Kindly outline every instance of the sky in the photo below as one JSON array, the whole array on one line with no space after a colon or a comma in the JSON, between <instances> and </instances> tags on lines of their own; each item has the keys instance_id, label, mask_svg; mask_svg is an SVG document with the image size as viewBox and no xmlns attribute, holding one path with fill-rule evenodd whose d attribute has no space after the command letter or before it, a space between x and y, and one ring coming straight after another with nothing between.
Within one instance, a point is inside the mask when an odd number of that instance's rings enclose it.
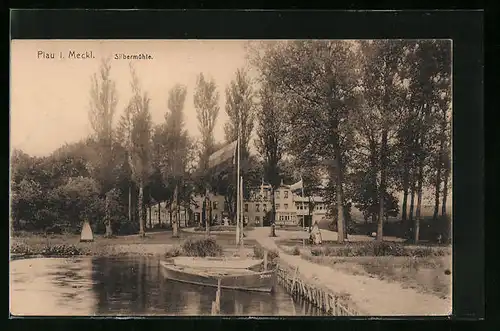
<instances>
[{"instance_id":1,"label":"sky","mask_svg":"<svg viewBox=\"0 0 500 331\"><path fill-rule=\"evenodd\" d=\"M10 106L11 136L11 148L18 148L31 155L46 156L65 143L72 143L88 136L91 132L88 116L91 76L98 72L101 59L121 53L130 54L144 53L151 55L153 59L147 60L132 60L144 91L147 91L151 99L151 113L154 124L162 122L167 111L168 90L176 84L184 84L187 88L187 96L184 109L186 130L193 136L199 136L196 114L193 103L193 96L197 75L202 72L207 76L213 78L218 86L220 111L215 131L216 141L224 140L223 126L227 119L225 111L225 88L234 77L237 68L247 67L243 40L148 40L13 40L11 44L11 102ZM115 121L119 119L131 95L129 64L131 60L113 59L111 66L111 77L116 83L118 99ZM95 58L85 59L71 59L67 56L71 50L78 52L92 51ZM47 59L38 56L39 52L54 53L55 59ZM59 59L60 51L65 58Z\"/></svg>"},{"instance_id":2,"label":"sky","mask_svg":"<svg viewBox=\"0 0 500 331\"><path fill-rule=\"evenodd\" d=\"M218 86L220 110L214 134L217 141L224 141L223 125L228 120L225 111L225 88L235 76L236 69L246 67L253 78L256 73L250 69L245 60L244 40L239 40L42 40L12 40L11 45L11 75L10 132L11 148L18 148L31 155L41 156L48 155L65 143L77 142L91 133L88 115L90 96L91 76L98 71L102 59L117 54L133 54L144 53L152 56L151 60L133 60L143 90L149 93L152 118L154 123L161 123L167 110L168 91L176 84L184 84L187 88L187 96L184 109L186 130L193 136L199 137L198 126L193 101L194 90L198 74L203 72L205 76L213 78ZM118 95L117 112L114 122L117 122L131 96L129 60L112 59L111 77L115 81ZM92 51L95 58L87 59L69 59L67 54L71 51L81 52ZM54 53L55 59L46 59L38 56L39 52ZM431 192L426 192L425 198L430 200L432 196ZM65 58L59 59L60 51Z\"/></svg>"}]
</instances>

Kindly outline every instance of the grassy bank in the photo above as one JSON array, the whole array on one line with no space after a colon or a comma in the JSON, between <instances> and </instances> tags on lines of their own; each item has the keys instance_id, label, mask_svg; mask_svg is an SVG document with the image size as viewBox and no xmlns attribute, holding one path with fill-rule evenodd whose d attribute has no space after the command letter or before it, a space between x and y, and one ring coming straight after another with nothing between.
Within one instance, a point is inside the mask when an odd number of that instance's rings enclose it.
<instances>
[{"instance_id":1,"label":"grassy bank","mask_svg":"<svg viewBox=\"0 0 500 331\"><path fill-rule=\"evenodd\" d=\"M135 255L155 255L162 256L174 247L180 246L188 240L192 240L195 238L204 238L204 234L189 234L181 232L178 238L172 237L172 232L167 231L163 232L148 233L145 237L140 237L136 235L107 238L102 236L94 236L94 242L80 242L80 236L76 235L52 235L25 233L18 233L11 237L10 246L10 250L13 255L26 256L112 256ZM224 234L215 236L217 244L222 247L224 255L233 255L236 249L233 236ZM251 241L245 241L245 245L250 247L255 243Z\"/></svg>"},{"instance_id":2,"label":"grassy bank","mask_svg":"<svg viewBox=\"0 0 500 331\"><path fill-rule=\"evenodd\" d=\"M422 292L432 294L442 298L449 298L451 294L451 247L433 247L411 246L394 243L386 243L368 242L361 243L316 247L281 245L282 249L287 253L294 255L299 255L303 258L312 262L330 267L351 274L368 276L391 282L398 282L404 287L412 288Z\"/></svg>"},{"instance_id":3,"label":"grassy bank","mask_svg":"<svg viewBox=\"0 0 500 331\"><path fill-rule=\"evenodd\" d=\"M235 232L236 230L236 226L232 225L225 226L223 225L218 225L216 226L212 226L210 227L210 231L219 232ZM198 226L199 227L195 227L194 230L196 232L205 232L207 228ZM244 231L248 231L254 228L252 227L254 226L245 226Z\"/></svg>"}]
</instances>

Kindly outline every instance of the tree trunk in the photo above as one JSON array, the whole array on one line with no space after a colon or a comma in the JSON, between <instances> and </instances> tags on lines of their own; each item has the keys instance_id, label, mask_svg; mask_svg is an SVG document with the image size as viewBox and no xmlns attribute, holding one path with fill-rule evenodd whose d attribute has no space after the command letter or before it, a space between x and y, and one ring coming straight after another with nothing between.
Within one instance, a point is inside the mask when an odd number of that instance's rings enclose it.
<instances>
[{"instance_id":1,"label":"tree trunk","mask_svg":"<svg viewBox=\"0 0 500 331\"><path fill-rule=\"evenodd\" d=\"M411 187L410 200L409 219L407 219L411 222L413 221L414 211L415 193L416 189L414 180L412 180Z\"/></svg>"},{"instance_id":2,"label":"tree trunk","mask_svg":"<svg viewBox=\"0 0 500 331\"><path fill-rule=\"evenodd\" d=\"M419 238L420 222L421 216L422 198L423 190L422 192L423 182L423 166L422 162L419 166L417 184L417 204L415 214L414 242L418 244Z\"/></svg>"},{"instance_id":3,"label":"tree trunk","mask_svg":"<svg viewBox=\"0 0 500 331\"><path fill-rule=\"evenodd\" d=\"M275 189L273 185L271 185L271 200L272 198L271 205L272 207L270 225L275 224L276 214L275 194Z\"/></svg>"},{"instance_id":4,"label":"tree trunk","mask_svg":"<svg viewBox=\"0 0 500 331\"><path fill-rule=\"evenodd\" d=\"M448 165L445 169L443 190L442 205L442 209L441 213L442 217L447 217L447 211L446 206L447 202L448 190L448 182L450 174L450 168ZM452 221L451 217L448 217L448 229L447 238L446 238L448 242L451 242L452 232Z\"/></svg>"},{"instance_id":5,"label":"tree trunk","mask_svg":"<svg viewBox=\"0 0 500 331\"><path fill-rule=\"evenodd\" d=\"M106 206L105 207L105 228L106 226L105 233L105 237L111 237L113 234L111 220L110 200L111 198L109 192L106 195L105 202Z\"/></svg>"},{"instance_id":6,"label":"tree trunk","mask_svg":"<svg viewBox=\"0 0 500 331\"><path fill-rule=\"evenodd\" d=\"M402 212L402 222L406 224L407 218L407 207L409 190L409 186L408 169L404 169L405 174L403 176L403 193Z\"/></svg>"},{"instance_id":7,"label":"tree trunk","mask_svg":"<svg viewBox=\"0 0 500 331\"><path fill-rule=\"evenodd\" d=\"M433 218L434 222L437 218L439 214L440 193L441 185L441 166L438 166L435 182L435 193Z\"/></svg>"},{"instance_id":8,"label":"tree trunk","mask_svg":"<svg viewBox=\"0 0 500 331\"><path fill-rule=\"evenodd\" d=\"M348 238L348 223L347 225L348 219L348 209L343 205L344 216L343 221L344 225L343 230L344 228L344 239L347 240Z\"/></svg>"},{"instance_id":9,"label":"tree trunk","mask_svg":"<svg viewBox=\"0 0 500 331\"><path fill-rule=\"evenodd\" d=\"M151 204L148 205L149 219L149 228L151 229L153 228L152 223L152 208Z\"/></svg>"},{"instance_id":10,"label":"tree trunk","mask_svg":"<svg viewBox=\"0 0 500 331\"><path fill-rule=\"evenodd\" d=\"M209 226L212 226L213 216L213 209L212 202L209 198L208 217L209 215L208 219L208 222Z\"/></svg>"},{"instance_id":11,"label":"tree trunk","mask_svg":"<svg viewBox=\"0 0 500 331\"><path fill-rule=\"evenodd\" d=\"M382 133L382 138L380 152L380 171L381 177L379 191L379 216L377 229L376 240L381 242L383 239L383 224L385 212L384 206L385 202L386 180L386 158L387 140L388 132L384 129Z\"/></svg>"},{"instance_id":12,"label":"tree trunk","mask_svg":"<svg viewBox=\"0 0 500 331\"><path fill-rule=\"evenodd\" d=\"M434 206L433 221L437 220L439 213L440 192L441 186L441 179L442 181L441 174L443 161L444 142L445 144L444 138L441 138L439 153L437 163L436 161L436 166L435 191L435 201Z\"/></svg>"},{"instance_id":13,"label":"tree trunk","mask_svg":"<svg viewBox=\"0 0 500 331\"><path fill-rule=\"evenodd\" d=\"M161 204L159 201L157 205L158 207L158 222L160 229L161 227Z\"/></svg>"},{"instance_id":14,"label":"tree trunk","mask_svg":"<svg viewBox=\"0 0 500 331\"><path fill-rule=\"evenodd\" d=\"M345 231L344 227L345 221L344 223L343 196L342 177L341 154L339 150L338 146L336 146L335 151L335 156L334 161L335 167L337 171L337 175L335 187L336 188L337 216L338 243L343 243L345 238L344 231Z\"/></svg>"},{"instance_id":15,"label":"tree trunk","mask_svg":"<svg viewBox=\"0 0 500 331\"><path fill-rule=\"evenodd\" d=\"M200 218L200 225L199 223L200 228L204 226L206 226L204 222L205 222L206 216L206 209L207 211L206 202L206 196L205 196L202 203L202 212Z\"/></svg>"},{"instance_id":16,"label":"tree trunk","mask_svg":"<svg viewBox=\"0 0 500 331\"><path fill-rule=\"evenodd\" d=\"M146 220L146 216L143 209L143 194L144 190L143 183L142 180L139 185L138 203L139 221L139 235L143 237L145 236L145 228L144 230Z\"/></svg>"},{"instance_id":17,"label":"tree trunk","mask_svg":"<svg viewBox=\"0 0 500 331\"><path fill-rule=\"evenodd\" d=\"M174 210L174 217L172 223L173 238L174 237L178 237L178 207L178 186L176 183L174 190L172 205L172 209Z\"/></svg>"},{"instance_id":18,"label":"tree trunk","mask_svg":"<svg viewBox=\"0 0 500 331\"><path fill-rule=\"evenodd\" d=\"M129 182L128 193L128 218L130 223L132 223L133 219L132 221L132 186Z\"/></svg>"},{"instance_id":19,"label":"tree trunk","mask_svg":"<svg viewBox=\"0 0 500 331\"><path fill-rule=\"evenodd\" d=\"M210 215L209 216L210 204L211 204L209 198L209 190L210 189L206 188L205 193L205 224L206 234L209 235L210 233L210 222L208 218Z\"/></svg>"},{"instance_id":20,"label":"tree trunk","mask_svg":"<svg viewBox=\"0 0 500 331\"><path fill-rule=\"evenodd\" d=\"M447 214L447 208L446 203L447 205L448 186L448 180L449 175L448 170L446 170L445 175L444 181L443 192L441 214L442 216L446 216Z\"/></svg>"}]
</instances>

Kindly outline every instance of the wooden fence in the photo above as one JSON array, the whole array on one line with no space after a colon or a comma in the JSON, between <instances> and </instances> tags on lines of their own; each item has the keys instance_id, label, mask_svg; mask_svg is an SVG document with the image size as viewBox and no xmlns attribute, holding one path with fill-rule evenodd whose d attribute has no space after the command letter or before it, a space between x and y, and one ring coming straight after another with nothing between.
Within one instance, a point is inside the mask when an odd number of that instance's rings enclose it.
<instances>
[{"instance_id":1,"label":"wooden fence","mask_svg":"<svg viewBox=\"0 0 500 331\"><path fill-rule=\"evenodd\" d=\"M278 283L293 297L307 301L327 314L334 316L355 316L360 314L348 301L345 297L327 291L309 283L300 277L298 267L294 268L290 273L291 269L278 265L277 274Z\"/></svg>"}]
</instances>

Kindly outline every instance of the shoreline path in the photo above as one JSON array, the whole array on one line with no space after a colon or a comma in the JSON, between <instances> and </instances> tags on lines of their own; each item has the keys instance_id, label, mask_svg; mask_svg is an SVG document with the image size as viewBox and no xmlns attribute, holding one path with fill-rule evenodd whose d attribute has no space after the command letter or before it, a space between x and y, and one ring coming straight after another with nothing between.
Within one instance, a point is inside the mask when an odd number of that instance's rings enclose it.
<instances>
[{"instance_id":1,"label":"shoreline path","mask_svg":"<svg viewBox=\"0 0 500 331\"><path fill-rule=\"evenodd\" d=\"M298 272L306 279L313 283L329 289L335 293L348 293L351 300L360 311L361 315L376 316L446 316L451 315L452 307L451 300L446 300L430 294L420 293L410 288L403 288L399 283L389 282L378 279L360 275L352 275L333 268L308 261L298 256L287 254L277 246L275 240L291 238L299 238L301 231L277 231L278 237L270 237L270 227L262 227L246 232L248 239L253 239L266 249L270 250L274 249L279 251L279 258L285 263L294 267L298 267ZM321 230L323 238L336 236L336 232Z\"/></svg>"}]
</instances>

